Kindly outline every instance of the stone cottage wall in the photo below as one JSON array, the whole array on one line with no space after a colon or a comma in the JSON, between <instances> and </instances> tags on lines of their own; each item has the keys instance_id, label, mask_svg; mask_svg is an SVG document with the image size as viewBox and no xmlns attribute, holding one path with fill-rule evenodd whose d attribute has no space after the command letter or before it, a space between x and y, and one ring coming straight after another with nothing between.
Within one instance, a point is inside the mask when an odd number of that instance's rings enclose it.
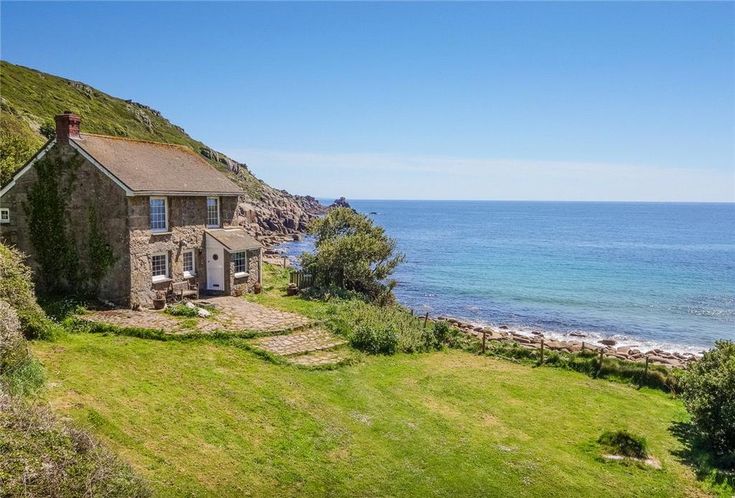
<instances>
[{"instance_id":1,"label":"stone cottage wall","mask_svg":"<svg viewBox=\"0 0 735 498\"><path fill-rule=\"evenodd\" d=\"M169 231L165 233L153 233L150 229L149 197L129 197L128 215L130 220L131 302L131 307L150 307L157 291L165 292L169 288L171 283L185 280L183 273L183 252L190 249L195 249L195 262L196 276L192 279L203 294L206 290L206 272L205 235L207 214L206 207L206 196L167 196L169 223ZM152 283L151 255L166 252L169 256L169 266L170 280L162 282ZM237 197L220 197L221 221L223 227L231 226L237 205Z\"/></svg>"},{"instance_id":2,"label":"stone cottage wall","mask_svg":"<svg viewBox=\"0 0 735 498\"><path fill-rule=\"evenodd\" d=\"M98 232L111 251L114 263L109 267L99 283L98 298L122 305L129 305L129 284L130 264L128 246L127 212L125 192L69 145L55 144L41 161L51 161L64 166L59 172L59 183L68 194L66 207L67 233L72 242L81 272L88 271L92 266L90 251L90 210L96 214ZM11 224L0 224L0 238L4 243L15 246L29 256L29 262L36 276L40 277L40 269L30 235L29 218L25 210L32 187L39 179L37 171L33 165L0 200L0 207L10 208ZM36 278L40 293L44 291L42 278Z\"/></svg>"},{"instance_id":3,"label":"stone cottage wall","mask_svg":"<svg viewBox=\"0 0 735 498\"><path fill-rule=\"evenodd\" d=\"M225 283L225 292L234 295L241 295L248 292L252 292L255 286L260 280L260 258L262 257L260 249L248 250L246 255L248 267L248 273L247 277L235 278L235 269L230 252L225 252L226 277L230 276Z\"/></svg>"}]
</instances>

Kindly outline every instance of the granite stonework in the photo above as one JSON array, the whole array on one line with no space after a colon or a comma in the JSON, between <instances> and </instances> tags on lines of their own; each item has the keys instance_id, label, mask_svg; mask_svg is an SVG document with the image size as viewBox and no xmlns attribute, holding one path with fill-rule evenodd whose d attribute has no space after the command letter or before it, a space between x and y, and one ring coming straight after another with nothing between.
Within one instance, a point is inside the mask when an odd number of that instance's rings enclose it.
<instances>
[{"instance_id":1,"label":"granite stonework","mask_svg":"<svg viewBox=\"0 0 735 498\"><path fill-rule=\"evenodd\" d=\"M57 143L50 148L43 160L50 160L60 164L74 163L74 171L59 171L62 186L69 183L69 199L66 207L69 231L78 250L80 267L90 267L89 251L90 209L97 213L99 229L113 253L114 263L99 283L98 297L103 300L134 308L151 306L157 291L168 292L172 282L187 280L183 273L183 252L193 248L195 259L195 275L187 279L199 288L202 295L206 294L206 270L205 237L207 214L207 199L206 195L186 196L167 196L169 229L164 233L153 233L150 229L149 197L142 195L127 195L124 189L68 144ZM10 223L0 225L0 241L15 246L29 256L28 262L38 275L35 251L29 237L29 221L23 207L31 188L39 180L35 168L31 167L27 172L16 179L16 183L0 199L0 207L10 208ZM248 277L235 279L233 270L225 273L226 294L238 294L251 291L260 278L260 264L261 250L248 251ZM220 196L220 219L222 227L237 226L238 196ZM154 283L152 279L151 256L160 253L169 254L169 279Z\"/></svg>"},{"instance_id":2,"label":"granite stonework","mask_svg":"<svg viewBox=\"0 0 735 498\"><path fill-rule=\"evenodd\" d=\"M262 249L251 249L246 251L247 263L248 270L246 276L236 277L235 266L230 253L225 252L225 266L226 270L225 281L225 294L238 296L249 292L253 292L256 285L260 280Z\"/></svg>"},{"instance_id":3,"label":"granite stonework","mask_svg":"<svg viewBox=\"0 0 735 498\"><path fill-rule=\"evenodd\" d=\"M206 268L205 239L207 212L207 196L171 196L167 198L169 219L167 232L159 233L150 231L150 218L149 197L128 197L128 218L130 225L130 256L132 268L131 277L131 307L150 307L157 291L166 291L172 283L190 279L199 289L201 294L206 293ZM161 282L152 283L151 255L162 253L169 255L169 279ZM231 227L237 206L237 197L220 197L220 220L223 227ZM183 253L194 248L195 262L195 276L188 278L184 277L183 264Z\"/></svg>"},{"instance_id":4,"label":"granite stonework","mask_svg":"<svg viewBox=\"0 0 735 498\"><path fill-rule=\"evenodd\" d=\"M48 150L42 161L51 161L58 166L59 185L68 195L65 211L68 233L82 269L91 267L89 246L91 225L90 216L94 213L98 231L111 250L114 262L100 281L97 294L100 299L127 304L130 294L130 259L128 247L127 203L124 191L69 145L56 144ZM37 255L30 238L29 219L26 210L28 196L38 179L36 168L31 168L23 175L17 178L14 186L0 198L0 207L10 208L10 223L0 225L0 239L3 243L14 246L28 255L28 262L37 276L40 269L37 263ZM36 282L40 292L44 291L42 278Z\"/></svg>"}]
</instances>

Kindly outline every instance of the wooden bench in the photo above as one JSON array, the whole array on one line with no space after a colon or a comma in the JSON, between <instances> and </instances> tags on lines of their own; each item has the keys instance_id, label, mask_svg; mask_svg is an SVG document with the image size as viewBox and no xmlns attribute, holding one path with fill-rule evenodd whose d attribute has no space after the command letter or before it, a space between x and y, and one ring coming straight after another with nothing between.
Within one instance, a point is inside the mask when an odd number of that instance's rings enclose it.
<instances>
[{"instance_id":1,"label":"wooden bench","mask_svg":"<svg viewBox=\"0 0 735 498\"><path fill-rule=\"evenodd\" d=\"M199 299L199 294L198 285L194 282L186 280L179 282L175 282L171 284L170 291L173 295L176 300L183 300L184 298L191 297L195 299Z\"/></svg>"}]
</instances>

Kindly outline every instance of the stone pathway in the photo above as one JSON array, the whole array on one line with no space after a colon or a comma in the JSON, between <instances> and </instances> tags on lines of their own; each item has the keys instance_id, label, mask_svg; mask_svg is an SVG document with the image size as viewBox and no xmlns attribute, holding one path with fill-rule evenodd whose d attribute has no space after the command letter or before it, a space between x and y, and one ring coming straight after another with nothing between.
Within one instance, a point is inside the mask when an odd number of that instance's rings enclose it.
<instances>
[{"instance_id":1,"label":"stone pathway","mask_svg":"<svg viewBox=\"0 0 735 498\"><path fill-rule=\"evenodd\" d=\"M311 352L335 348L346 343L346 341L337 337L325 330L318 328L314 328L289 334L258 338L253 341L254 344L263 349L272 353L283 356L297 355Z\"/></svg>"},{"instance_id":2,"label":"stone pathway","mask_svg":"<svg viewBox=\"0 0 735 498\"><path fill-rule=\"evenodd\" d=\"M162 311L150 310L141 310L137 311L121 309L93 311L83 317L88 320L112 324L122 327L132 327L160 329L173 334L190 333L195 330L206 334L218 331L232 332L247 331L271 332L307 326L312 322L304 316L269 308L234 296L208 298L196 302L212 304L217 312L211 318L194 318L186 320L186 327L183 319L171 316Z\"/></svg>"},{"instance_id":3,"label":"stone pathway","mask_svg":"<svg viewBox=\"0 0 735 498\"><path fill-rule=\"evenodd\" d=\"M346 344L345 340L321 328L311 328L311 329L299 331L288 334L257 338L252 341L253 345L268 352L285 357L289 363L305 366L321 366L339 364L348 359L350 355L347 351L335 349Z\"/></svg>"}]
</instances>

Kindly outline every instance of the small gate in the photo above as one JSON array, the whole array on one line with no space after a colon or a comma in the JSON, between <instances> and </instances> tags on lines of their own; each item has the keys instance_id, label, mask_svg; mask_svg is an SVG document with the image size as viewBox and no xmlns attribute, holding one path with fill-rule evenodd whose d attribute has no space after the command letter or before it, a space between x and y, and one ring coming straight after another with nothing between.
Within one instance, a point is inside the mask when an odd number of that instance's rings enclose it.
<instances>
[{"instance_id":1,"label":"small gate","mask_svg":"<svg viewBox=\"0 0 735 498\"><path fill-rule=\"evenodd\" d=\"M313 283L313 275L302 271L292 271L290 274L290 283L295 284L297 288L302 289L310 287Z\"/></svg>"}]
</instances>

